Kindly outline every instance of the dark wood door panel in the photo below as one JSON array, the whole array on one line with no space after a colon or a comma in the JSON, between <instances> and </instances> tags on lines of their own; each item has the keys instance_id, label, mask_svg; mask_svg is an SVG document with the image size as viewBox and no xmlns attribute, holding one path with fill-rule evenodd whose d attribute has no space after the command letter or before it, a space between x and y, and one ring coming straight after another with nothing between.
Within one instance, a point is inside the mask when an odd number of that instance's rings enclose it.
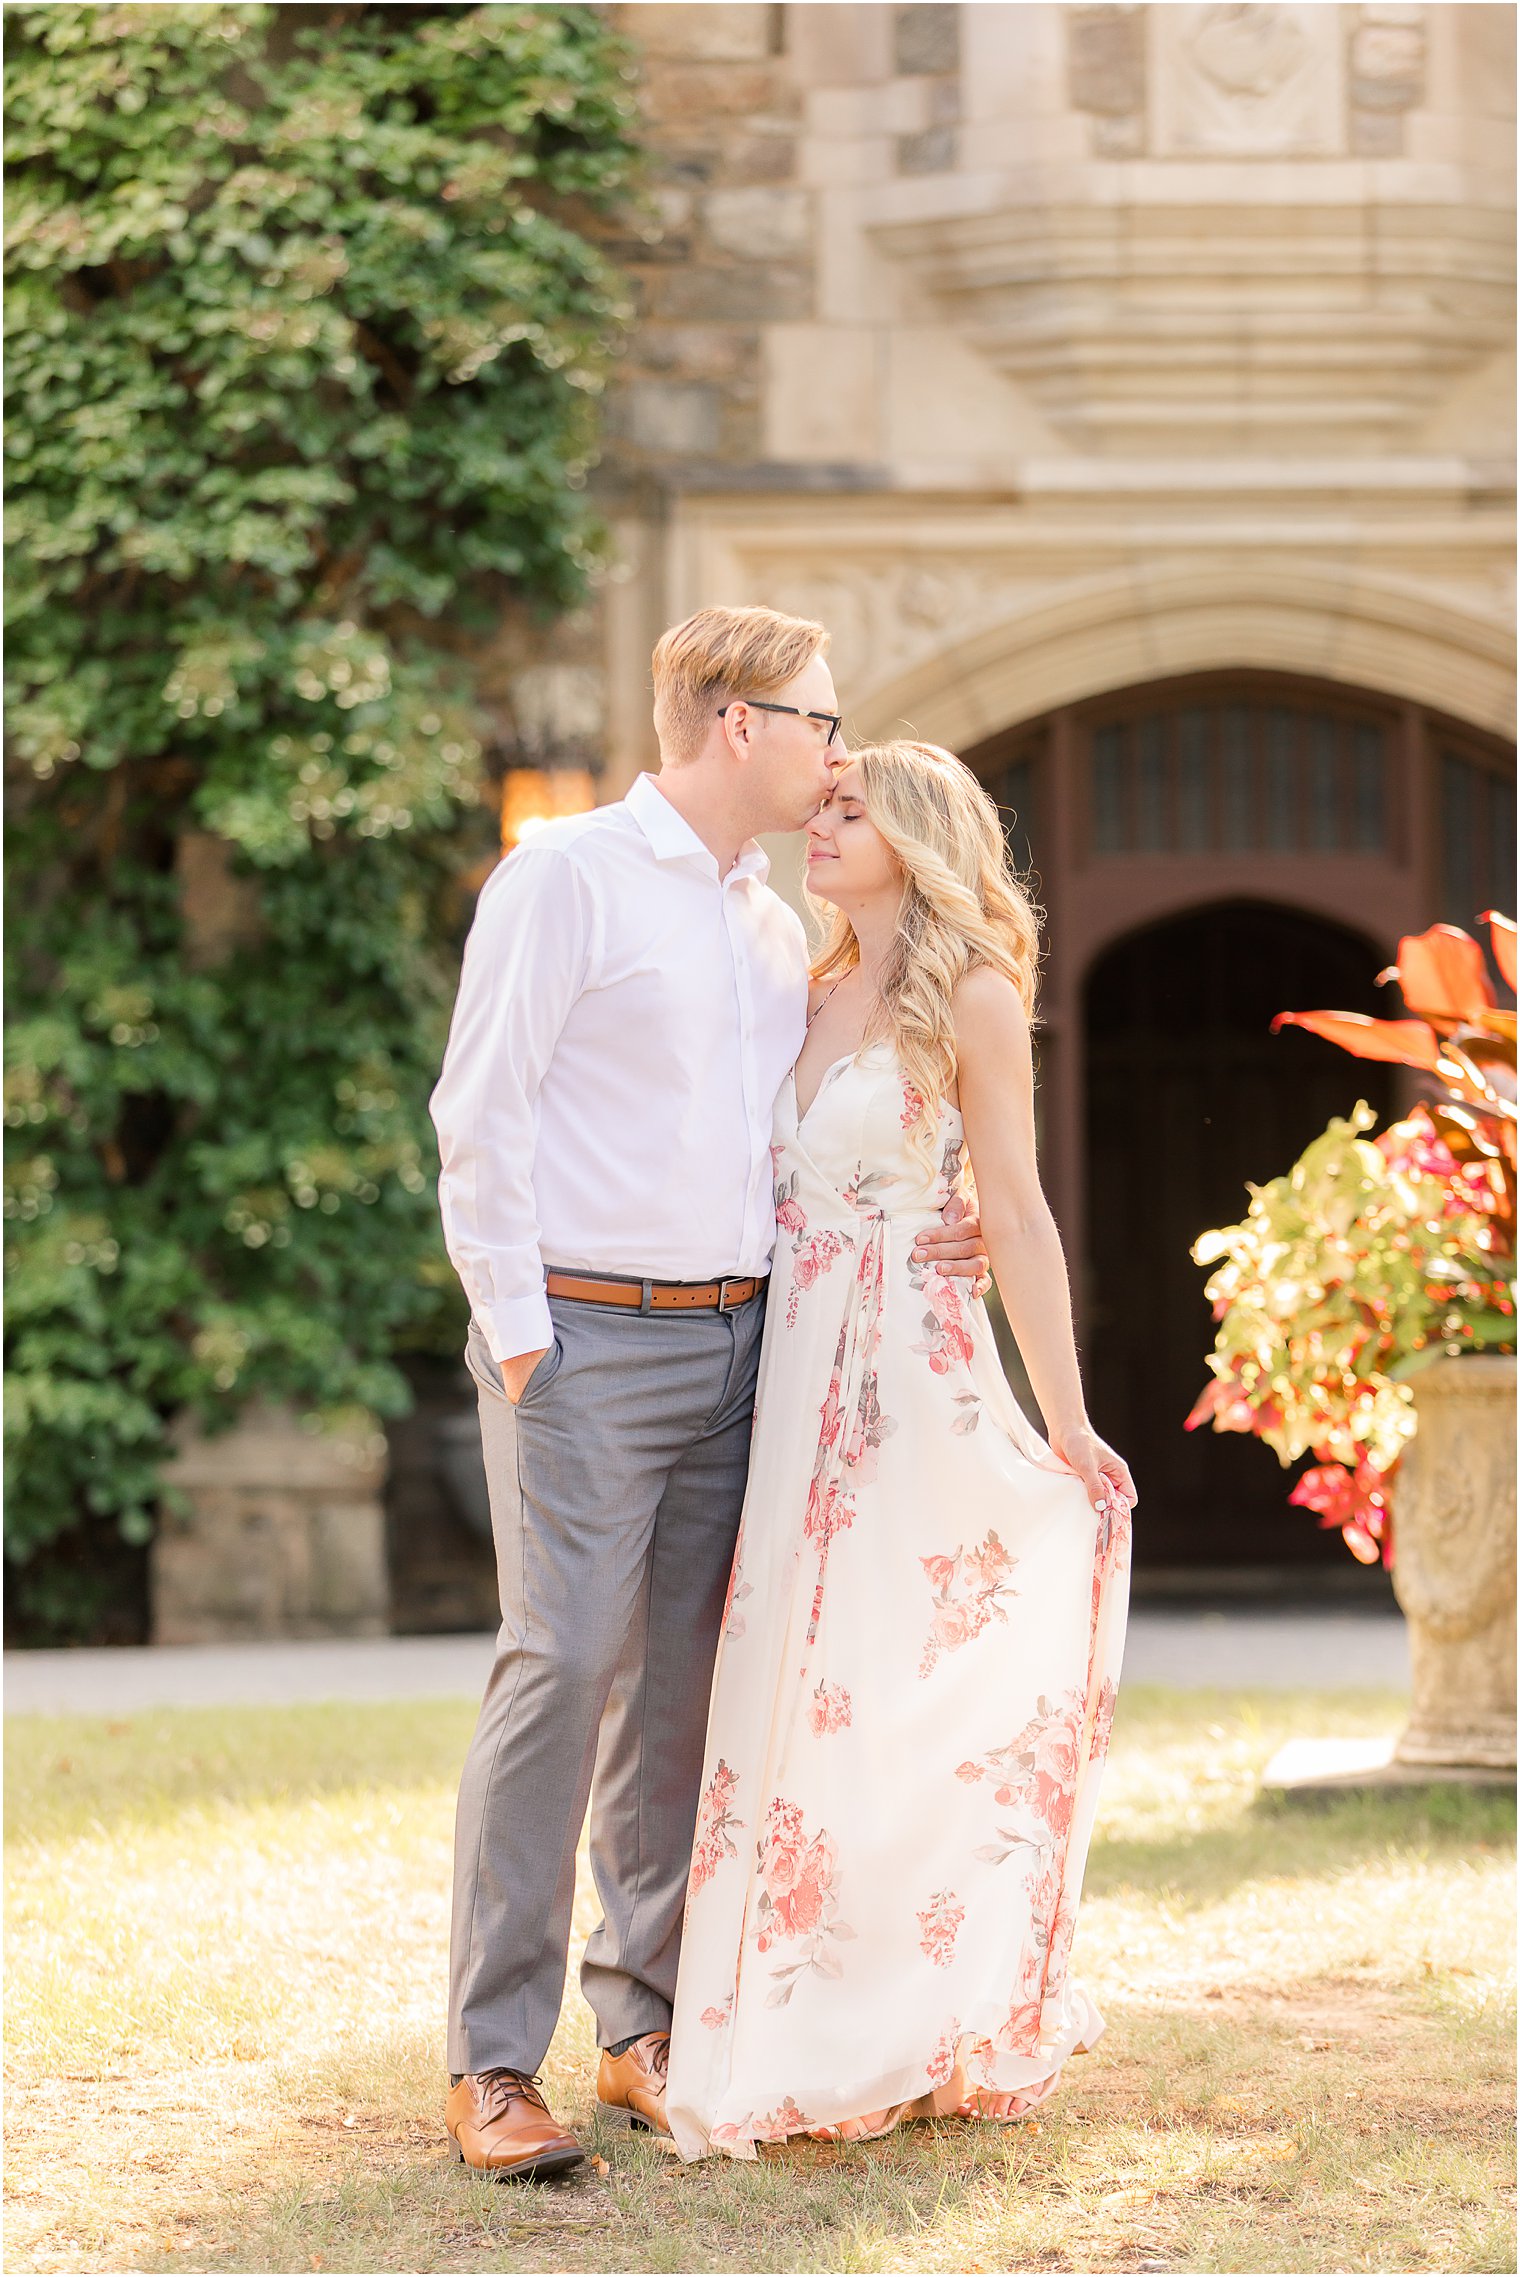
<instances>
[{"instance_id":1,"label":"dark wood door panel","mask_svg":"<svg viewBox=\"0 0 1520 2277\"><path fill-rule=\"evenodd\" d=\"M1132 1462L1145 1509L1136 1530L1140 1565L1265 1565L1345 1558L1344 1547L1285 1501L1292 1479L1256 1441L1181 1428L1204 1379L1214 1328L1190 1246L1201 1230L1245 1215L1247 1185L1282 1173L1331 1118L1364 1096L1382 1117L1396 1110L1394 1074L1295 1030L1273 1038L1267 1026L1275 1010L1327 1005L1369 1012L1385 1009L1372 982L1380 959L1371 944L1288 908L1236 904L1187 914L1119 944L1096 967L1087 987L1087 1366L1095 1422Z\"/></svg>"}]
</instances>

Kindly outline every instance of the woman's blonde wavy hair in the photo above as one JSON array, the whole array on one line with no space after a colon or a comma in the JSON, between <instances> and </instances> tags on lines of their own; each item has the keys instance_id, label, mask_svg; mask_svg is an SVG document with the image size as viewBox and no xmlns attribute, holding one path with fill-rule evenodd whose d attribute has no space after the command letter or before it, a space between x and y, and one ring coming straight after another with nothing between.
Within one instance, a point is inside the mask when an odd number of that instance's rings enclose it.
<instances>
[{"instance_id":1,"label":"woman's blonde wavy hair","mask_svg":"<svg viewBox=\"0 0 1520 2277\"><path fill-rule=\"evenodd\" d=\"M884 1010L874 1023L876 1037L890 1036L922 1105L909 1130L909 1144L928 1172L938 1167L935 1146L941 1108L957 1070L951 1002L955 987L966 971L985 964L1011 979L1031 1020L1036 1009L1040 911L1013 863L996 805L972 770L951 752L926 742L899 740L865 746L850 753L848 763L860 777L865 811L904 873L906 886L893 945L879 981ZM841 977L859 963L859 946L848 918L803 889L825 935L810 967L815 981Z\"/></svg>"}]
</instances>

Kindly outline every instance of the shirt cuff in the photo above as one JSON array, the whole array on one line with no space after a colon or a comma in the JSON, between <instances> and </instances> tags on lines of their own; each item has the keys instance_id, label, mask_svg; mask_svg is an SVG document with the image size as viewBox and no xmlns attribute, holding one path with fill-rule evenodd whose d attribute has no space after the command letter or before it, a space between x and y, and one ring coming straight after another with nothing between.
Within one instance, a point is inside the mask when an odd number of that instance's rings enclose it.
<instances>
[{"instance_id":1,"label":"shirt cuff","mask_svg":"<svg viewBox=\"0 0 1520 2277\"><path fill-rule=\"evenodd\" d=\"M554 1329L546 1297L541 1291L515 1299L504 1300L476 1309L476 1316L491 1355L498 1365L529 1352L546 1350L554 1342Z\"/></svg>"}]
</instances>

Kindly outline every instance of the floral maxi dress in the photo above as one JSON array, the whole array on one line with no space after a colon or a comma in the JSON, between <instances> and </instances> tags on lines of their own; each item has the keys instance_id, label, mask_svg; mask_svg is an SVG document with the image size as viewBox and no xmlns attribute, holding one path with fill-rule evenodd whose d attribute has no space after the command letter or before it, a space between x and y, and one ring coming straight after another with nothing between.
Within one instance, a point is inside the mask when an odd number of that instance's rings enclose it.
<instances>
[{"instance_id":1,"label":"floral maxi dress","mask_svg":"<svg viewBox=\"0 0 1520 2277\"><path fill-rule=\"evenodd\" d=\"M835 1063L800 1126L790 1078L779 1098L774 1142L778 1235L764 1334L750 1472L713 1691L672 2034L667 2109L681 2155L755 2157L755 2145L960 2086L1042 2101L1071 2052L1093 2046L1103 2022L1067 1967L1113 1706L1127 1604L1128 1516L1100 1518L1078 1478L1022 1415L1001 1369L985 1309L961 1279L911 1261L916 1232L936 1219L962 1171L961 1117L945 1104L930 1175L909 1148L918 1101L890 1044Z\"/></svg>"}]
</instances>

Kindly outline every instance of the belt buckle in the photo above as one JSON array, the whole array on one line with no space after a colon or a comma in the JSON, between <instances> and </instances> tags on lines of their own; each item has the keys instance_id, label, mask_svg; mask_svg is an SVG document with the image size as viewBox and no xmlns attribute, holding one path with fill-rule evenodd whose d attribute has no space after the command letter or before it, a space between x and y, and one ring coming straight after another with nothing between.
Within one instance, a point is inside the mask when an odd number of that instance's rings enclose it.
<instances>
[{"instance_id":1,"label":"belt buckle","mask_svg":"<svg viewBox=\"0 0 1520 2277\"><path fill-rule=\"evenodd\" d=\"M739 1287L747 1276L738 1276L731 1279L726 1277L720 1281L720 1290L718 1308L720 1314L736 1308L746 1300L737 1297L731 1305L728 1296L729 1287Z\"/></svg>"}]
</instances>

